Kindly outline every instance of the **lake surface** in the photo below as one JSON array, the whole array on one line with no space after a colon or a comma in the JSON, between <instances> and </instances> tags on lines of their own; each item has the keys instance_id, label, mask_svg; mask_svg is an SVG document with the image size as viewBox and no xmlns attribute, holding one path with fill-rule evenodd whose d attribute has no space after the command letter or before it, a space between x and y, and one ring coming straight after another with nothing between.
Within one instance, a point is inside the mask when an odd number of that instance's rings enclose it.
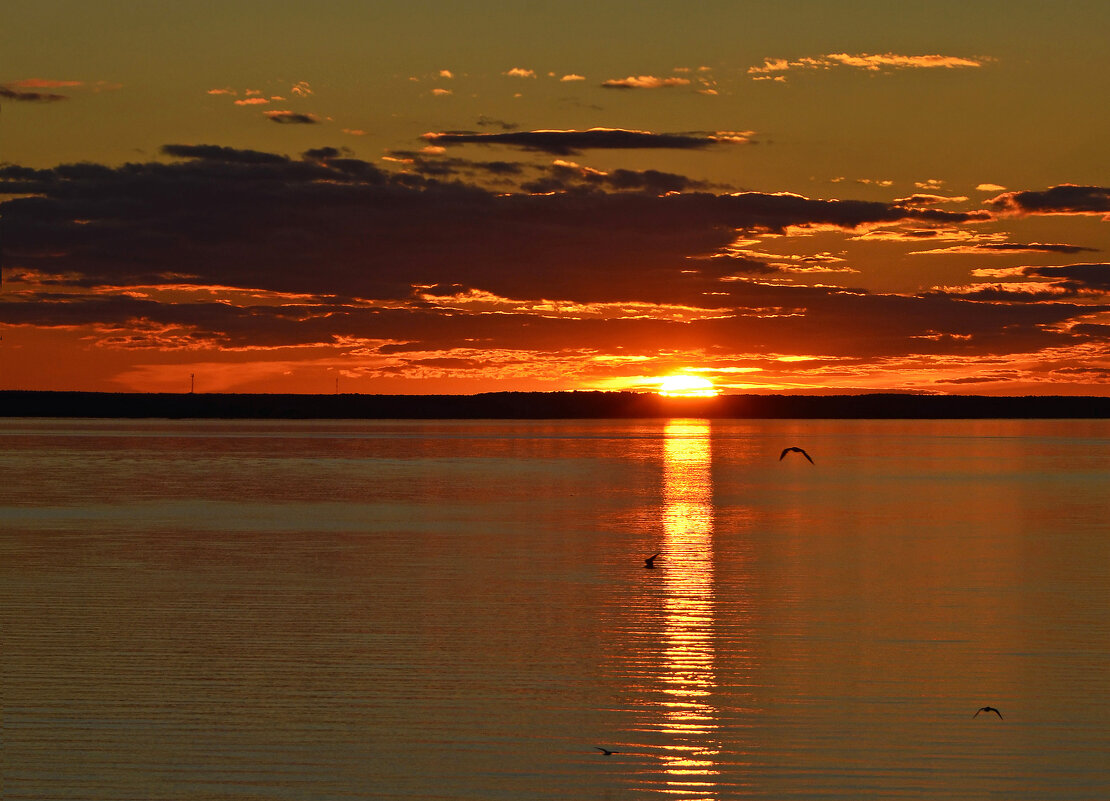
<instances>
[{"instance_id":1,"label":"lake surface","mask_svg":"<svg viewBox=\"0 0 1110 801\"><path fill-rule=\"evenodd\" d=\"M0 601L4 799L814 799L1110 799L1110 421L153 421L0 419ZM815 464L794 453L778 458L789 445L805 447Z\"/></svg>"}]
</instances>

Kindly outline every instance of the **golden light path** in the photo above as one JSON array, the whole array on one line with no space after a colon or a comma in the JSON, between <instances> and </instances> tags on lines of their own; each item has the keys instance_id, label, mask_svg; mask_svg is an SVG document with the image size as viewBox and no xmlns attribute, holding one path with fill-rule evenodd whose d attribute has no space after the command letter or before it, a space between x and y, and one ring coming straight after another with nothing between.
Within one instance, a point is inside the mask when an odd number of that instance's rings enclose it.
<instances>
[{"instance_id":1,"label":"golden light path","mask_svg":"<svg viewBox=\"0 0 1110 801\"><path fill-rule=\"evenodd\" d=\"M718 798L714 759L720 750L718 712L710 699L715 688L713 520L710 425L707 420L671 420L666 424L664 442L663 513L665 572L663 663L660 678L665 688L662 730L672 735L672 743L663 757L668 793L689 800Z\"/></svg>"}]
</instances>

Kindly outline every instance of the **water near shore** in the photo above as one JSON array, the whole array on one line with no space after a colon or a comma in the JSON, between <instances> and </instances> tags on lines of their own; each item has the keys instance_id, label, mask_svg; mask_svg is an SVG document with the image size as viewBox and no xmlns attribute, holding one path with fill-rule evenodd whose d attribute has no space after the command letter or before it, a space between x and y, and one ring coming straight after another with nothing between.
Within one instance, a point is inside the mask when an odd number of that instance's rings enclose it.
<instances>
[{"instance_id":1,"label":"water near shore","mask_svg":"<svg viewBox=\"0 0 1110 801\"><path fill-rule=\"evenodd\" d=\"M1110 421L1040 421L209 421L0 419L0 565L5 799L860 799L1092 799L1110 796ZM798 454L778 455L786 445L804 446L816 464ZM974 712L996 706L1006 719ZM642 560L660 551L653 571Z\"/></svg>"}]
</instances>

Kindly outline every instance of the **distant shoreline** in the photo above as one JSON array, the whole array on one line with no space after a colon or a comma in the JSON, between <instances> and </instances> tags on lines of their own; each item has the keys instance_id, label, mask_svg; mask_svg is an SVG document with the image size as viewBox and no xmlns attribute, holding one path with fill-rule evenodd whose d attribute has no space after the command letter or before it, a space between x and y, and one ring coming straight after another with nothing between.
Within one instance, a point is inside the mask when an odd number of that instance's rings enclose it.
<instances>
[{"instance_id":1,"label":"distant shoreline","mask_svg":"<svg viewBox=\"0 0 1110 801\"><path fill-rule=\"evenodd\" d=\"M666 398L650 393L577 391L561 392L499 392L470 395L372 395L350 394L322 395L207 393L110 393L0 390L0 417L220 419L611 419L693 417L735 419L1110 419L1110 397L1086 396L1016 396L1000 397L880 393L852 395L723 395L711 398Z\"/></svg>"}]
</instances>

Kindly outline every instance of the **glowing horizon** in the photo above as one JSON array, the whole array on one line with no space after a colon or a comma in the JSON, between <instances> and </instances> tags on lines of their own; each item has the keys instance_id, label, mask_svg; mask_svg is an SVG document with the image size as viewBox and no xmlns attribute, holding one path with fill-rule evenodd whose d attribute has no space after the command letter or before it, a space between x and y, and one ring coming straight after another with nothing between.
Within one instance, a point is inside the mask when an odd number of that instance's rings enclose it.
<instances>
[{"instance_id":1,"label":"glowing horizon","mask_svg":"<svg viewBox=\"0 0 1110 801\"><path fill-rule=\"evenodd\" d=\"M1110 60L1097 33L1110 24L1110 5L1056 10L1051 17L991 1L966 8L893 10L876 1L859 17L807 3L805 36L789 3L751 15L729 4L630 15L618 4L573 8L486 9L482 16L444 8L433 23L403 4L337 4L326 32L297 5L269 3L264 36L226 48L222 33L247 25L242 9L145 6L126 15L57 14L29 3L12 10L7 25L27 33L7 47L0 89L5 163L0 164L0 389L182 392L191 374L206 391L319 393L340 382L350 392L463 394L496 390L655 389L661 377L688 370L723 392L914 392L999 395L1110 395L1110 174L1095 132L1110 125L1110 111L1064 100L1096 97ZM665 29L673 45L666 59L644 45ZM140 64L127 57L138 40L151 58ZM296 40L296 55L266 44ZM225 55L215 64L196 55L218 50Z\"/></svg>"}]
</instances>

